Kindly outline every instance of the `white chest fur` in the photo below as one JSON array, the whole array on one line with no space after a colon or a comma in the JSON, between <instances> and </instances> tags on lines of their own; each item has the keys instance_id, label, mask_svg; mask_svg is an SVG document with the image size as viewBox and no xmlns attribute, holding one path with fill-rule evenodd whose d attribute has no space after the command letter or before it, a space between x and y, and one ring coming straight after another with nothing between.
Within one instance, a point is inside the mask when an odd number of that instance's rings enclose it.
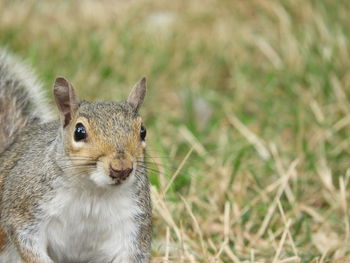
<instances>
[{"instance_id":1,"label":"white chest fur","mask_svg":"<svg viewBox=\"0 0 350 263\"><path fill-rule=\"evenodd\" d=\"M132 193L129 187L122 185L111 189L105 190L91 191L91 189L77 189L63 190L57 194L50 204L50 208L51 214L44 231L44 235L51 255L56 262L92 262L96 263L109 262L130 262L129 256L134 249L135 238L138 229L134 218L139 212L136 202L132 197Z\"/></svg>"}]
</instances>

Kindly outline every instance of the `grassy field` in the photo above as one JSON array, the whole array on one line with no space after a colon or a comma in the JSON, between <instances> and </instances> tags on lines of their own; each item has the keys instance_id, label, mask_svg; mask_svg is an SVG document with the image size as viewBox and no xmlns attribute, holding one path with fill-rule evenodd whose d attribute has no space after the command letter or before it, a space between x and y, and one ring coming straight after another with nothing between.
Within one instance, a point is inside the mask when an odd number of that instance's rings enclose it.
<instances>
[{"instance_id":1,"label":"grassy field","mask_svg":"<svg viewBox=\"0 0 350 263\"><path fill-rule=\"evenodd\" d=\"M33 1L1 0L0 5L0 46L6 46L33 65L46 87L50 91L55 76L62 75L74 82L82 98L123 100L133 84L144 75L148 78L149 90L143 110L144 121L148 131L148 161L152 162L150 176L152 183L154 214L153 262L290 262L337 263L350 262L349 180L350 124L350 0L316 0L312 1L296 0L270 1L195 0L163 1L159 0L99 1Z\"/></svg>"}]
</instances>

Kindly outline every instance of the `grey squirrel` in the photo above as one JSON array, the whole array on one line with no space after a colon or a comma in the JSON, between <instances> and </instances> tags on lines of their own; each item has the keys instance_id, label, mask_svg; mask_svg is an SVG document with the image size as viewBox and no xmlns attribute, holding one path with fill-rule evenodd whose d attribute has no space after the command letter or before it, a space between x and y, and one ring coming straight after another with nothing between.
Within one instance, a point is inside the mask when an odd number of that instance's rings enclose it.
<instances>
[{"instance_id":1,"label":"grey squirrel","mask_svg":"<svg viewBox=\"0 0 350 263\"><path fill-rule=\"evenodd\" d=\"M146 130L138 113L146 92L146 81L143 77L134 87L126 101L120 102L99 101L91 102L78 100L73 85L64 78L60 77L55 80L53 90L54 97L60 116L60 120L55 120L40 91L40 86L32 75L30 70L3 49L0 53L0 262L47 263L51 262L66 263L149 262L151 241L151 205L149 183L144 158Z\"/></svg>"}]
</instances>

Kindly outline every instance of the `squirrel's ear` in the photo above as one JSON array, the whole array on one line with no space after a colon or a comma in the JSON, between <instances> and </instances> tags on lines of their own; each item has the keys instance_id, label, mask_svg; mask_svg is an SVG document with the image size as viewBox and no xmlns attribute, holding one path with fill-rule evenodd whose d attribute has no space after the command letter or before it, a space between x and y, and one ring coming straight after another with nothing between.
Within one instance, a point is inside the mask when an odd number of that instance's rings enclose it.
<instances>
[{"instance_id":1,"label":"squirrel's ear","mask_svg":"<svg viewBox=\"0 0 350 263\"><path fill-rule=\"evenodd\" d=\"M128 97L127 102L133 107L135 111L139 111L138 110L142 104L143 103L146 92L147 87L146 83L146 79L144 76L133 88Z\"/></svg>"},{"instance_id":2,"label":"squirrel's ear","mask_svg":"<svg viewBox=\"0 0 350 263\"><path fill-rule=\"evenodd\" d=\"M75 95L75 91L73 85L63 77L58 77L55 81L53 90L56 103L61 115L62 123L63 121L63 127L66 127L70 122L72 118L72 116L78 105L77 100Z\"/></svg>"}]
</instances>

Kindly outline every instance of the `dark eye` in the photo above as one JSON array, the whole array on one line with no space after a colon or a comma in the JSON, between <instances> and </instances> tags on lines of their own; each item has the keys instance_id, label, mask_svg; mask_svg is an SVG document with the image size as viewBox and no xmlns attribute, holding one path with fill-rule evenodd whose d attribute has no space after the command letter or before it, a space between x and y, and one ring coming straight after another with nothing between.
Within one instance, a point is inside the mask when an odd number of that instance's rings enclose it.
<instances>
[{"instance_id":1,"label":"dark eye","mask_svg":"<svg viewBox=\"0 0 350 263\"><path fill-rule=\"evenodd\" d=\"M141 124L140 134L141 140L143 140L144 142L147 133L146 128L142 125Z\"/></svg>"},{"instance_id":2,"label":"dark eye","mask_svg":"<svg viewBox=\"0 0 350 263\"><path fill-rule=\"evenodd\" d=\"M85 128L83 124L81 123L77 123L75 129L74 136L74 140L78 142L79 141L86 139L87 135L86 129Z\"/></svg>"}]
</instances>

